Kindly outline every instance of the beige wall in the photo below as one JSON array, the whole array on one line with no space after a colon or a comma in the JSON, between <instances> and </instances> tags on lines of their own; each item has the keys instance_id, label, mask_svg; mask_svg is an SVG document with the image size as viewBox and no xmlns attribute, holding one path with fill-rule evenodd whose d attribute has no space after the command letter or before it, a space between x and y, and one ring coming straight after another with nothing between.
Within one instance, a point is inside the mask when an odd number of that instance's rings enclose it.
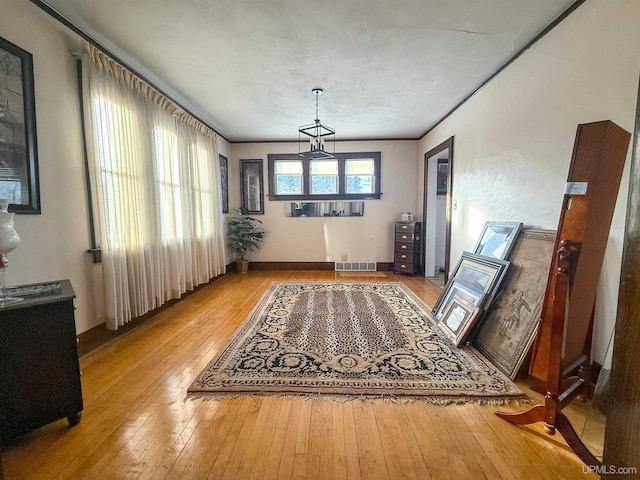
<instances>
[{"instance_id":1,"label":"beige wall","mask_svg":"<svg viewBox=\"0 0 640 480\"><path fill-rule=\"evenodd\" d=\"M381 200L365 200L365 216L357 218L324 217L320 218L284 218L284 201L271 201L265 197L265 213L261 218L268 233L260 250L248 257L253 260L263 261L326 262L341 261L341 253L347 253L349 261L393 262L393 224L404 211L416 211L418 202L417 187L415 182L417 149L417 141L377 141L373 142L336 142L336 152L381 151L382 195ZM238 208L240 204L238 169L240 159L263 159L264 179L264 192L268 194L267 155L271 153L298 153L298 143L250 143L252 144L232 144L232 157L230 161L231 181L230 209Z\"/></svg>"},{"instance_id":2,"label":"beige wall","mask_svg":"<svg viewBox=\"0 0 640 480\"><path fill-rule=\"evenodd\" d=\"M521 221L528 227L556 229L576 131L577 124L609 119L629 131L633 131L640 61L640 2L633 0L588 0L584 4L420 141L419 154L420 168L423 154L449 137L454 136L454 166L453 199L458 205L452 216L452 266L463 251L472 249L482 226L486 220ZM630 161L630 150L608 243L597 301L594 358L602 362L615 320Z\"/></svg>"}]
</instances>

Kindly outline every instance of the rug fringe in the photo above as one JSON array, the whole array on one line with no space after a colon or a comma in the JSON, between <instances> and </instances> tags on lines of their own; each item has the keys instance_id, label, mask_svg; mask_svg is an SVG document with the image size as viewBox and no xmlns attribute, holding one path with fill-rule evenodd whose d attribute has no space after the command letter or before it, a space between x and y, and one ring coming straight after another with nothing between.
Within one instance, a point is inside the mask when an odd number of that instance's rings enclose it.
<instances>
[{"instance_id":1,"label":"rug fringe","mask_svg":"<svg viewBox=\"0 0 640 480\"><path fill-rule=\"evenodd\" d=\"M400 404L412 403L419 401L434 405L443 405L474 403L482 405L499 406L511 404L516 405L529 405L533 403L531 399L524 397L462 397L433 396L387 395L383 394L375 395L352 395L330 394L300 393L260 392L188 392L184 400L185 402L190 400L217 401L240 398L273 396L288 399L321 400L325 400L344 403L356 400L368 401L379 400Z\"/></svg>"}]
</instances>

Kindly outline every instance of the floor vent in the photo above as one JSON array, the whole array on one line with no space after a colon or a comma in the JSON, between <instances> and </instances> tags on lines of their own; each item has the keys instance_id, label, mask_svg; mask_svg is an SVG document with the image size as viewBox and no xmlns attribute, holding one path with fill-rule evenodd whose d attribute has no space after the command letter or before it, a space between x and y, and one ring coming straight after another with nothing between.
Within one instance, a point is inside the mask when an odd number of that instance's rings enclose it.
<instances>
[{"instance_id":1,"label":"floor vent","mask_svg":"<svg viewBox=\"0 0 640 480\"><path fill-rule=\"evenodd\" d=\"M335 262L335 271L377 271L377 266L376 262Z\"/></svg>"}]
</instances>

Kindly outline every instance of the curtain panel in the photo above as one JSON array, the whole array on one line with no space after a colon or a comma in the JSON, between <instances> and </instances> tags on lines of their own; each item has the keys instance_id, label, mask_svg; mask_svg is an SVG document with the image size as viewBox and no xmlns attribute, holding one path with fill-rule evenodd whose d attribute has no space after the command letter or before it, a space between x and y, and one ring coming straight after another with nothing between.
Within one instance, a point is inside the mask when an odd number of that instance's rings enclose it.
<instances>
[{"instance_id":1,"label":"curtain panel","mask_svg":"<svg viewBox=\"0 0 640 480\"><path fill-rule=\"evenodd\" d=\"M187 118L174 104L129 72L87 43L83 50L83 82L86 140L96 233L101 248L106 319L107 328L115 329L224 272L225 264L221 189L216 134L192 117Z\"/></svg>"}]
</instances>

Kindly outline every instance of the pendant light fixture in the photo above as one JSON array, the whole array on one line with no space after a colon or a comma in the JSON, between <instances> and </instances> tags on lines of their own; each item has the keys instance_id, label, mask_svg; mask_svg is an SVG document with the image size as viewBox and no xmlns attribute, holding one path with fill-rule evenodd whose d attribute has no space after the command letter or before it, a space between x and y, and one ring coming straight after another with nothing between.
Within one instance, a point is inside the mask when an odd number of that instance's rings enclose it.
<instances>
[{"instance_id":1,"label":"pendant light fixture","mask_svg":"<svg viewBox=\"0 0 640 480\"><path fill-rule=\"evenodd\" d=\"M335 153L335 129L322 125L319 119L318 112L318 97L323 94L323 89L317 87L312 89L311 93L315 96L316 110L316 118L313 124L301 126L299 129L299 155L305 157L312 159L324 159L335 158L333 154L326 150L327 144L333 144L333 153ZM302 151L303 145L309 147L309 151Z\"/></svg>"}]
</instances>

